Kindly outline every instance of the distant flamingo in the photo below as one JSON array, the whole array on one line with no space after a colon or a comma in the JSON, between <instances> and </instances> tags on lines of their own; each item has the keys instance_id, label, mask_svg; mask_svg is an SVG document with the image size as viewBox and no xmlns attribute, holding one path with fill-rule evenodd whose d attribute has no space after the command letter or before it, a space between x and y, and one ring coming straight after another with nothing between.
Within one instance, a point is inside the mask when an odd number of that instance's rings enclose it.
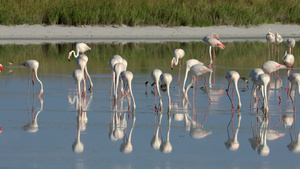
<instances>
[{"instance_id":1,"label":"distant flamingo","mask_svg":"<svg viewBox=\"0 0 300 169\"><path fill-rule=\"evenodd\" d=\"M238 105L237 110L239 110L241 108L242 104L241 105L240 95L238 89L238 85L237 83L240 77L239 73L235 71L229 71L225 76L225 77L228 81L227 96L228 96L230 100L232 105L232 109L234 109L233 102L233 95L234 89L235 87L238 99ZM228 92L229 92L230 83L233 83L232 97L231 99Z\"/></svg>"},{"instance_id":2,"label":"distant flamingo","mask_svg":"<svg viewBox=\"0 0 300 169\"><path fill-rule=\"evenodd\" d=\"M282 65L274 61L269 61L265 62L262 66L263 71L271 77L271 73L274 73L280 81L280 84L282 84L282 80L280 78L276 73L276 71L282 68L286 68L286 66L284 65ZM281 101L280 92L279 94L279 98ZM272 83L268 84L271 85L271 84ZM270 91L270 86L269 89Z\"/></svg>"},{"instance_id":3,"label":"distant flamingo","mask_svg":"<svg viewBox=\"0 0 300 169\"><path fill-rule=\"evenodd\" d=\"M207 40L207 44L209 45L210 59L210 65L209 63L208 67L211 67L212 62L213 64L213 60L215 57L215 53L214 48L216 47L220 47L218 48L224 49L225 47L225 45L218 40L212 37L208 39ZM211 47L213 51L213 54L211 58L211 55Z\"/></svg>"},{"instance_id":4,"label":"distant flamingo","mask_svg":"<svg viewBox=\"0 0 300 169\"><path fill-rule=\"evenodd\" d=\"M288 54L286 50L282 59L284 65L288 68L287 75L288 77L291 72L293 68L294 61L295 59L293 54Z\"/></svg>"},{"instance_id":5,"label":"distant flamingo","mask_svg":"<svg viewBox=\"0 0 300 169\"><path fill-rule=\"evenodd\" d=\"M76 54L74 50L70 51L68 56L68 60L70 60L71 55L73 54L76 59L78 57L80 52L83 54L85 54L83 53L89 50L91 50L91 49L87 44L83 43L77 43L75 48L76 52Z\"/></svg>"},{"instance_id":6,"label":"distant flamingo","mask_svg":"<svg viewBox=\"0 0 300 169\"><path fill-rule=\"evenodd\" d=\"M84 74L82 70L78 69L74 70L72 75L76 85L77 85L76 92L77 93L81 93L81 81L85 80L84 79ZM81 110L81 96L82 95L78 94L79 102L79 110Z\"/></svg>"},{"instance_id":7,"label":"distant flamingo","mask_svg":"<svg viewBox=\"0 0 300 169\"><path fill-rule=\"evenodd\" d=\"M179 87L180 85L180 81L181 67L181 63L183 56L184 58L185 53L183 49L175 49L174 52L174 56L171 62L171 69L173 69L173 64L177 65L179 62L180 67L179 68L179 74L178 79Z\"/></svg>"},{"instance_id":8,"label":"distant flamingo","mask_svg":"<svg viewBox=\"0 0 300 169\"><path fill-rule=\"evenodd\" d=\"M202 39L205 44L206 44L205 48L204 57L204 61L205 63L206 52L206 48L208 44L209 47L208 41L210 38L214 38L218 40L219 40L219 37L217 33L213 33L210 35L206 36Z\"/></svg>"},{"instance_id":9,"label":"distant flamingo","mask_svg":"<svg viewBox=\"0 0 300 169\"><path fill-rule=\"evenodd\" d=\"M293 49L295 46L296 41L295 40L294 38L288 38L287 41L287 45L289 48L289 53L292 54L293 53Z\"/></svg>"},{"instance_id":10,"label":"distant flamingo","mask_svg":"<svg viewBox=\"0 0 300 169\"><path fill-rule=\"evenodd\" d=\"M160 79L161 85L166 85L169 105L168 106L168 111L172 110L171 109L172 104L171 103L170 90L169 92L170 85L172 81L172 75L168 73L163 73L162 75L161 73ZM162 103L161 94L160 97L160 106L162 109Z\"/></svg>"},{"instance_id":11,"label":"distant flamingo","mask_svg":"<svg viewBox=\"0 0 300 169\"><path fill-rule=\"evenodd\" d=\"M40 84L41 86L40 93L37 95L40 96L43 94L43 85L39 78L38 79L37 73L39 65L39 62L35 60L28 60L24 62L20 65L22 65L28 68L29 69L28 84L28 89L29 91L30 78L30 74L32 70L32 83L34 88L34 78L33 74L35 74L35 77Z\"/></svg>"},{"instance_id":12,"label":"distant flamingo","mask_svg":"<svg viewBox=\"0 0 300 169\"><path fill-rule=\"evenodd\" d=\"M132 84L131 86L132 82L133 76L132 72L128 71L124 71L122 72L121 72L120 76L124 83L127 83L131 97L131 98L133 102L132 112L134 112L136 108L135 100L132 92ZM130 105L129 108L130 110Z\"/></svg>"},{"instance_id":13,"label":"distant flamingo","mask_svg":"<svg viewBox=\"0 0 300 169\"><path fill-rule=\"evenodd\" d=\"M269 27L268 32L266 35L266 39L268 44L268 48L269 54L270 56L270 49L269 45L270 43L273 44L275 43L275 37L274 33L272 33L270 28ZM272 48L272 56L273 54L273 46Z\"/></svg>"},{"instance_id":14,"label":"distant flamingo","mask_svg":"<svg viewBox=\"0 0 300 169\"><path fill-rule=\"evenodd\" d=\"M193 78L191 83L188 85L186 90L184 94L186 100L188 100L187 94L190 87L191 87L194 83L195 85L196 77L201 76L202 80L203 80L207 93L209 101L210 104L211 102L211 98L210 98L206 83L202 75L208 72L212 72L212 69L209 68L203 65L197 64L195 65L190 68L191 73L194 78Z\"/></svg>"},{"instance_id":15,"label":"distant flamingo","mask_svg":"<svg viewBox=\"0 0 300 169\"><path fill-rule=\"evenodd\" d=\"M278 55L279 53L279 46L280 44L283 40L282 36L280 34L276 33L275 36L275 55L276 53L276 45L277 47Z\"/></svg>"},{"instance_id":16,"label":"distant flamingo","mask_svg":"<svg viewBox=\"0 0 300 169\"><path fill-rule=\"evenodd\" d=\"M185 74L182 90L183 94L185 94L185 84L187 79L188 73L189 72L191 67L197 64L202 65L203 65L203 63L195 59L190 59L186 61L185 66Z\"/></svg>"},{"instance_id":17,"label":"distant flamingo","mask_svg":"<svg viewBox=\"0 0 300 169\"><path fill-rule=\"evenodd\" d=\"M296 94L297 88L295 90L294 101L293 100L291 96L291 92L293 88L293 85L297 85L298 89L298 93L300 94L300 73L291 73L293 74L289 75L288 80L290 81L291 85L290 89L289 94L290 97L293 102L295 102L296 98ZM295 108L295 103L294 105L294 110Z\"/></svg>"},{"instance_id":18,"label":"distant flamingo","mask_svg":"<svg viewBox=\"0 0 300 169\"><path fill-rule=\"evenodd\" d=\"M266 90L267 92L267 86L269 82L270 84L270 76L267 74L261 74L259 75L257 80L260 86L261 86L261 90L264 101L263 102L264 112L267 113L269 109L268 106L268 99L267 94Z\"/></svg>"},{"instance_id":19,"label":"distant flamingo","mask_svg":"<svg viewBox=\"0 0 300 169\"><path fill-rule=\"evenodd\" d=\"M125 65L121 63L118 63L114 65L114 72L116 76L115 78L114 93L114 100L118 99L117 98L118 87L119 83L119 79L121 72L126 71L126 67ZM121 86L121 91L123 94L122 84Z\"/></svg>"}]
</instances>

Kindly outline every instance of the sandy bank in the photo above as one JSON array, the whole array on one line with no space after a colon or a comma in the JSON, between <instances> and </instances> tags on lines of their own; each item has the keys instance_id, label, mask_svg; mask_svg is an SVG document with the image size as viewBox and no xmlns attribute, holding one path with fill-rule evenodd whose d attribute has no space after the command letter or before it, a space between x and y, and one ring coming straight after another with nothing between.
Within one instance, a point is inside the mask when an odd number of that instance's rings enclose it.
<instances>
[{"instance_id":1,"label":"sandy bank","mask_svg":"<svg viewBox=\"0 0 300 169\"><path fill-rule=\"evenodd\" d=\"M163 27L153 26L147 27L107 26L92 26L70 27L56 25L52 26L32 25L6 26L0 26L0 44L13 43L22 44L45 43L77 42L85 42L89 43L94 42L148 42L171 41L200 41L205 36L213 32L218 33L223 42L228 41L260 40L265 40L265 36L268 28L271 28L273 33L279 32L285 40L289 37L293 37L299 40L300 38L300 25L263 24L265 25L253 26L248 28L242 27L225 26L203 27Z\"/></svg>"}]
</instances>

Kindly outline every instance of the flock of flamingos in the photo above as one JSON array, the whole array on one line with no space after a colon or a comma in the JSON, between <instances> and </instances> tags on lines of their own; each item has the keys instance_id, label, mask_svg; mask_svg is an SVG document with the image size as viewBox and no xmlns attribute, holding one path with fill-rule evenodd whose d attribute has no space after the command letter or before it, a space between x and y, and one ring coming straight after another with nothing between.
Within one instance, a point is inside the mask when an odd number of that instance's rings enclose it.
<instances>
[{"instance_id":1,"label":"flock of flamingos","mask_svg":"<svg viewBox=\"0 0 300 169\"><path fill-rule=\"evenodd\" d=\"M291 92L293 85L297 85L299 94L300 94L300 73L291 73L293 68L294 60L293 49L295 45L295 39L290 38L286 40L289 48L289 52L286 51L284 56L282 59L283 64L280 64L274 61L268 61L263 64L261 68L256 68L251 71L249 78L253 81L252 92L253 97L258 101L257 89L260 89L262 97L262 109L266 114L268 111L268 106L267 87L270 83L271 74L274 73L277 78L282 81L276 73L277 70L282 69L288 69L287 78L291 82L289 95L292 100ZM182 90L184 98L188 101L187 92L194 85L197 78L201 76L207 91L209 102L211 101L205 80L202 77L205 73L213 71L211 65L215 56L214 48L218 47L224 50L225 46L219 41L219 35L213 32L210 36L206 36L202 39L209 48L210 63L207 67L201 62L195 59L190 59L185 62L185 75ZM118 100L118 93L119 91L123 94L130 94L133 104L131 107L133 112L135 111L136 107L131 85L133 77L133 73L127 70L127 61L117 54L111 57L109 64L112 71L112 88L111 90L114 94L114 101ZM88 57L83 53L92 49L84 43L77 43L75 51L73 50L69 52L68 59L70 61L72 54L77 60L77 65L78 69L74 70L73 74L73 78L77 87L76 94L81 95L85 95L87 91L86 88L87 78L90 85L88 89L91 94L92 92L93 84L87 68ZM156 87L155 95L160 99L159 104L159 108L162 109L162 99L160 88L166 87L169 102L168 106L168 110L171 110L171 101L169 87L172 80L172 75L169 73L163 73L160 69L155 69L150 73ZM239 111L242 106L237 84L240 77L239 73L235 71L230 71L226 73L225 77L228 81L228 87L226 91L232 106L232 110L234 110L233 98L233 92L235 89L238 98L238 102L236 110ZM28 85L30 85L30 81L34 84L34 77L40 83L41 87L38 97L43 93L43 85L37 74L39 62L35 60L27 60L21 64L29 69L29 76ZM270 45L275 44L275 53L276 51L276 47L284 40L278 33L273 34L269 28L266 35L266 39L268 43L269 54L270 52ZM179 63L181 69L181 61L185 54L184 49L175 49L174 53L174 57L171 61L171 68ZM192 81L186 88L186 81L189 71L193 77ZM231 82L233 84L232 97L228 94ZM30 80L30 75L32 72L32 79ZM81 103L81 97L79 97L79 103ZM2 72L2 65L0 65L0 69ZM118 88L120 80L120 91ZM207 55L205 51L204 56ZM123 89L123 82L125 87ZM279 99L281 100L280 94Z\"/></svg>"}]
</instances>

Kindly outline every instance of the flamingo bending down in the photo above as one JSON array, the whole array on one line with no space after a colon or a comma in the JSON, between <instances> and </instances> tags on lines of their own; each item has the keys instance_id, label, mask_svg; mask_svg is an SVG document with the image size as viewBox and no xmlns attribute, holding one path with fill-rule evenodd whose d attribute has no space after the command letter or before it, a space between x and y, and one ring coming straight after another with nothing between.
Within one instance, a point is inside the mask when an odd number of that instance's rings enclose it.
<instances>
[{"instance_id":1,"label":"flamingo bending down","mask_svg":"<svg viewBox=\"0 0 300 169\"><path fill-rule=\"evenodd\" d=\"M205 65L203 63L195 59L190 59L186 61L185 66L185 75L183 85L182 91L184 95L185 93L185 84L187 79L188 73L189 72L191 67L197 64L201 65Z\"/></svg>"},{"instance_id":2,"label":"flamingo bending down","mask_svg":"<svg viewBox=\"0 0 300 169\"><path fill-rule=\"evenodd\" d=\"M171 68L173 71L173 64L177 65L179 63L180 66L179 69L178 81L179 87L180 85L180 81L181 67L181 63L183 56L184 58L185 53L183 49L175 49L173 55L174 53L174 56L171 62Z\"/></svg>"},{"instance_id":3,"label":"flamingo bending down","mask_svg":"<svg viewBox=\"0 0 300 169\"><path fill-rule=\"evenodd\" d=\"M151 77L152 79L155 83L156 88L155 97L157 94L157 92L159 97L161 96L159 88L159 83L160 77L162 73L163 72L159 69L154 69L151 73Z\"/></svg>"},{"instance_id":4,"label":"flamingo bending down","mask_svg":"<svg viewBox=\"0 0 300 169\"><path fill-rule=\"evenodd\" d=\"M257 99L256 94L256 90L259 85L258 81L256 80L258 80L258 76L261 74L265 73L264 72L261 68L254 68L249 75L249 76L251 79L253 83L251 92L254 99ZM254 84L256 86L255 89L254 88ZM254 90L253 92L253 88Z\"/></svg>"},{"instance_id":5,"label":"flamingo bending down","mask_svg":"<svg viewBox=\"0 0 300 169\"><path fill-rule=\"evenodd\" d=\"M295 59L293 54L288 54L286 50L285 53L282 59L283 63L288 69L287 76L289 76L290 72L291 70L292 72L294 61Z\"/></svg>"},{"instance_id":6,"label":"flamingo bending down","mask_svg":"<svg viewBox=\"0 0 300 169\"><path fill-rule=\"evenodd\" d=\"M261 87L261 90L264 101L263 102L264 112L267 113L269 109L268 108L268 99L267 94L266 90L267 92L267 86L269 82L270 84L270 76L267 74L263 73L262 75L261 73L258 77L257 81Z\"/></svg>"},{"instance_id":7,"label":"flamingo bending down","mask_svg":"<svg viewBox=\"0 0 300 169\"><path fill-rule=\"evenodd\" d=\"M233 94L234 90L235 87L238 99L238 106L237 110L239 110L241 108L242 104L241 105L240 95L238 89L238 85L237 83L240 77L239 73L235 71L229 71L225 76L225 77L228 81L227 96L228 96L230 100L232 105L232 109L234 109L233 102L233 96L231 99L228 92L229 92L230 83L233 83L233 87L232 94L233 95Z\"/></svg>"},{"instance_id":8,"label":"flamingo bending down","mask_svg":"<svg viewBox=\"0 0 300 169\"><path fill-rule=\"evenodd\" d=\"M133 105L132 110L134 113L136 106L135 101L132 91L132 84L131 86L132 82L133 76L132 72L128 71L125 71L121 72L120 76L124 83L127 83L131 97L132 101L133 101ZM130 105L129 108L130 110Z\"/></svg>"},{"instance_id":9,"label":"flamingo bending down","mask_svg":"<svg viewBox=\"0 0 300 169\"><path fill-rule=\"evenodd\" d=\"M294 38L288 38L287 41L287 45L289 48L289 53L292 54L293 53L293 49L295 46L296 41L295 40Z\"/></svg>"},{"instance_id":10,"label":"flamingo bending down","mask_svg":"<svg viewBox=\"0 0 300 169\"><path fill-rule=\"evenodd\" d=\"M280 78L276 73L276 71L282 68L286 68L286 66L284 65L282 65L274 61L269 61L265 62L262 66L263 71L271 77L271 73L274 73L280 81L280 84L282 84L282 80ZM279 98L281 101L280 92L279 94ZM268 84L271 85L271 84L272 83ZM270 86L269 89L270 91Z\"/></svg>"},{"instance_id":11,"label":"flamingo bending down","mask_svg":"<svg viewBox=\"0 0 300 169\"><path fill-rule=\"evenodd\" d=\"M80 52L83 54L85 54L83 53L89 50L91 50L91 49L87 44L83 43L77 43L75 48L76 52L73 50L69 52L68 59L70 62L70 58L72 54L73 54L76 59L78 57Z\"/></svg>"},{"instance_id":12,"label":"flamingo bending down","mask_svg":"<svg viewBox=\"0 0 300 169\"><path fill-rule=\"evenodd\" d=\"M40 96L43 94L43 85L39 78L38 77L37 73L39 65L39 62L35 60L28 60L24 62L20 65L22 65L28 68L29 69L28 84L28 88L29 90L30 78L30 73L32 70L32 83L34 88L34 78L33 73L35 76L35 77L40 84L41 86L40 93L37 95Z\"/></svg>"},{"instance_id":13,"label":"flamingo bending down","mask_svg":"<svg viewBox=\"0 0 300 169\"><path fill-rule=\"evenodd\" d=\"M120 63L122 63L127 69L127 64L128 64L126 60L124 59L119 55L116 55L112 56L110 61L109 64L110 67L112 71L112 81L113 91L115 88L115 73L114 68L115 64Z\"/></svg>"},{"instance_id":14,"label":"flamingo bending down","mask_svg":"<svg viewBox=\"0 0 300 169\"><path fill-rule=\"evenodd\" d=\"M205 85L206 90L208 95L209 101L210 104L211 102L211 98L210 98L206 83L202 75L205 73L214 71L212 69L205 66L203 65L197 64L193 66L190 68L191 74L195 77L192 80L192 81L187 87L186 91L184 95L187 100L188 100L187 94L190 87L194 84L195 84L196 78L196 77L201 76L202 79Z\"/></svg>"},{"instance_id":15,"label":"flamingo bending down","mask_svg":"<svg viewBox=\"0 0 300 169\"><path fill-rule=\"evenodd\" d=\"M80 86L81 81L84 81L84 74L82 70L78 69L77 69L75 70L74 70L72 75L76 85L77 85L76 92L77 94L77 92L80 93L81 91L81 84ZM81 111L81 95L78 95L79 99L79 108Z\"/></svg>"},{"instance_id":16,"label":"flamingo bending down","mask_svg":"<svg viewBox=\"0 0 300 169\"><path fill-rule=\"evenodd\" d=\"M225 47L225 45L218 40L212 37L207 40L207 44L211 47L209 49L210 55L210 65L209 63L208 67L211 67L212 62L213 64L213 60L215 57L215 53L214 48L216 47L220 47L218 48L224 49ZM211 49L212 47L213 52L213 56L211 58Z\"/></svg>"},{"instance_id":17,"label":"flamingo bending down","mask_svg":"<svg viewBox=\"0 0 300 169\"><path fill-rule=\"evenodd\" d=\"M116 76L115 78L114 93L114 100L118 99L117 98L118 87L119 83L119 79L121 72L126 71L126 67L125 65L121 63L118 63L114 65L114 72ZM123 89L121 84L121 91L123 94Z\"/></svg>"},{"instance_id":18,"label":"flamingo bending down","mask_svg":"<svg viewBox=\"0 0 300 169\"><path fill-rule=\"evenodd\" d=\"M172 75L168 73L163 73L162 75L161 73L160 80L162 86L165 85L166 85L169 105L168 106L168 111L172 110L171 109L171 101L170 92L169 90L170 84L172 81ZM160 97L160 106L162 109L162 103L161 94Z\"/></svg>"},{"instance_id":19,"label":"flamingo bending down","mask_svg":"<svg viewBox=\"0 0 300 169\"><path fill-rule=\"evenodd\" d=\"M269 27L268 32L266 35L266 39L268 44L268 48L269 54L270 56L270 49L269 45L270 43L273 44L275 43L275 37L274 33L272 33L270 28ZM272 56L273 54L273 47L272 49Z\"/></svg>"},{"instance_id":20,"label":"flamingo bending down","mask_svg":"<svg viewBox=\"0 0 300 169\"><path fill-rule=\"evenodd\" d=\"M291 92L293 87L293 85L297 85L298 89L298 93L300 94L300 73L291 73L293 74L289 75L288 79L291 83L290 92L289 90L289 95L292 101L294 102L295 102L296 96L296 91L294 97L294 101L293 100L291 96ZM297 88L294 90L297 91ZM294 108L295 110L295 106L294 104Z\"/></svg>"}]
</instances>

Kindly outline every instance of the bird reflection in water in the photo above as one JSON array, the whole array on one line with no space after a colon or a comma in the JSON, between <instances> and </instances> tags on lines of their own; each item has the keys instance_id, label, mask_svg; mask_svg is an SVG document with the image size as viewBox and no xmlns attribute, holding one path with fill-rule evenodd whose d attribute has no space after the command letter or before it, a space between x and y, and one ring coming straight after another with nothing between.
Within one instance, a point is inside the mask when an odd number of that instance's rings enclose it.
<instances>
[{"instance_id":1,"label":"bird reflection in water","mask_svg":"<svg viewBox=\"0 0 300 169\"><path fill-rule=\"evenodd\" d=\"M34 133L38 131L38 115L42 112L43 108L43 100L39 94L37 97L38 98L40 103L40 107L36 113L34 115L35 107L35 98L33 94L32 109L30 109L30 106L29 101L30 103L29 94L28 96L28 124L27 124L24 126L23 127L25 131L32 133Z\"/></svg>"},{"instance_id":2,"label":"bird reflection in water","mask_svg":"<svg viewBox=\"0 0 300 169\"><path fill-rule=\"evenodd\" d=\"M72 145L72 148L73 152L78 153L82 153L84 150L84 145L82 141L81 143L81 131L85 131L86 129L87 120L86 116L86 112L82 112L79 108L77 115L76 116L76 122L75 135L75 139Z\"/></svg>"},{"instance_id":3,"label":"bird reflection in water","mask_svg":"<svg viewBox=\"0 0 300 169\"><path fill-rule=\"evenodd\" d=\"M239 146L238 138L238 134L240 126L241 119L242 117L240 111L237 116L238 118L238 122L235 132L234 131L234 123L233 125L234 112L232 112L231 119L227 127L228 140L225 143L226 148L232 151L234 151L238 150ZM230 134L229 127L230 129L230 125L231 123L231 128L233 136L233 138L230 138Z\"/></svg>"},{"instance_id":4,"label":"bird reflection in water","mask_svg":"<svg viewBox=\"0 0 300 169\"><path fill-rule=\"evenodd\" d=\"M128 136L126 130L127 129L123 130L124 132L125 137L123 138L123 142L120 146L120 151L123 153L128 154L126 153L131 153L133 151L133 147L131 142L132 134L135 124L136 120L136 117L134 111L132 114L132 123Z\"/></svg>"},{"instance_id":5,"label":"bird reflection in water","mask_svg":"<svg viewBox=\"0 0 300 169\"><path fill-rule=\"evenodd\" d=\"M162 142L161 135L159 135L161 125L162 115L162 109L160 113L156 112L155 115L155 125L154 132L153 136L151 140L151 147L156 150L158 150L159 149Z\"/></svg>"},{"instance_id":6,"label":"bird reflection in water","mask_svg":"<svg viewBox=\"0 0 300 169\"><path fill-rule=\"evenodd\" d=\"M171 123L171 117L170 112L169 110L167 114L168 116L168 128L165 141L164 141L162 136L162 141L160 145L160 151L164 153L171 153L172 151L172 145L170 141L170 137Z\"/></svg>"},{"instance_id":7,"label":"bird reflection in water","mask_svg":"<svg viewBox=\"0 0 300 169\"><path fill-rule=\"evenodd\" d=\"M257 119L255 127L254 128L253 122L251 117L251 123L252 127L253 137L248 139L250 140L249 141L253 150L257 151L259 155L264 156L265 156L269 155L270 151L270 150L267 144L267 134L268 124L269 122L267 117L266 114L263 114L263 118L262 120L260 116L256 116L257 118ZM258 124L260 121L260 125Z\"/></svg>"},{"instance_id":8,"label":"bird reflection in water","mask_svg":"<svg viewBox=\"0 0 300 169\"><path fill-rule=\"evenodd\" d=\"M291 141L287 146L290 151L294 153L300 153L300 144L299 140L300 132L297 132L296 124L295 119L296 121L296 111L294 108L294 112L293 116L292 114L285 115L283 118L283 120L285 124L285 126L290 126L289 133L290 133L290 137ZM294 135L295 141L293 138L293 133Z\"/></svg>"}]
</instances>

